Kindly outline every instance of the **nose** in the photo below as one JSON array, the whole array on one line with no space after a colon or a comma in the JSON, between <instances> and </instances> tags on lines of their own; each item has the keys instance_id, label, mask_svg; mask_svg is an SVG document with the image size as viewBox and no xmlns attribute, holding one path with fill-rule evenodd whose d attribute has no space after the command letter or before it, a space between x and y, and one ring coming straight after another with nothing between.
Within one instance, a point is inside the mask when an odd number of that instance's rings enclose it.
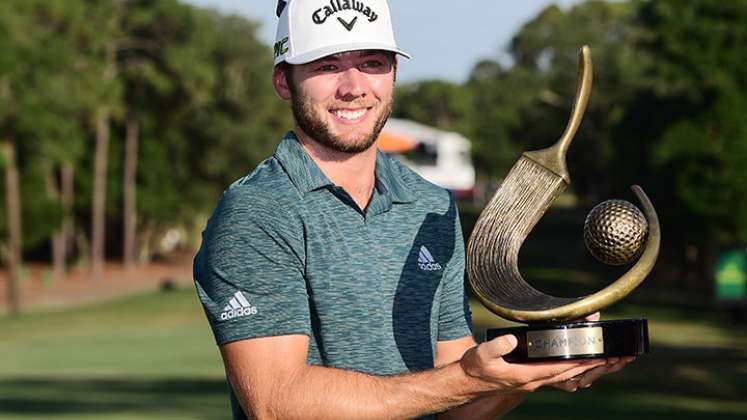
<instances>
[{"instance_id":1,"label":"nose","mask_svg":"<svg viewBox=\"0 0 747 420\"><path fill-rule=\"evenodd\" d=\"M367 92L366 83L366 77L359 69L352 67L340 73L337 95L339 99L348 101L353 99L365 97Z\"/></svg>"}]
</instances>

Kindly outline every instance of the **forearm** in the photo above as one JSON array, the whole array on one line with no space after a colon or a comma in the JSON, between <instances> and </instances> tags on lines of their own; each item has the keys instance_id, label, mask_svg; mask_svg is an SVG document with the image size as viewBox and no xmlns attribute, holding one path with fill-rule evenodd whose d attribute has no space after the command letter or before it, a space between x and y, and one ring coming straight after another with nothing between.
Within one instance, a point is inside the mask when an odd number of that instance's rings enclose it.
<instances>
[{"instance_id":1,"label":"forearm","mask_svg":"<svg viewBox=\"0 0 747 420\"><path fill-rule=\"evenodd\" d=\"M432 413L441 413L459 406L452 414L472 417L509 411L519 400L509 397L515 393L532 391L542 386L566 381L605 363L599 360L558 362L523 365L506 363L501 357L515 347L516 339L509 335L500 337L471 348L464 353L459 360L428 371L391 376L379 376L306 364L307 337L289 336L243 340L224 345L221 349L230 382L243 408L255 419L319 419L340 418L349 419L410 418ZM483 400L470 407L468 403L480 397L506 398Z\"/></svg>"},{"instance_id":2,"label":"forearm","mask_svg":"<svg viewBox=\"0 0 747 420\"><path fill-rule=\"evenodd\" d=\"M481 397L465 405L453 408L443 413L438 416L439 420L464 419L473 419L477 420L484 419L494 419L503 416L517 406L523 399L526 393L522 392L510 393L512 394L494 395Z\"/></svg>"},{"instance_id":3,"label":"forearm","mask_svg":"<svg viewBox=\"0 0 747 420\"><path fill-rule=\"evenodd\" d=\"M431 413L438 413L467 403L488 390L487 385L466 375L457 362L444 367L421 372L392 376L375 376L356 372L316 366L302 366L284 383L263 398L252 398L251 388L238 393L245 408L251 407L255 418L311 419L316 418L321 419L340 418L351 419L410 418Z\"/></svg>"}]
</instances>

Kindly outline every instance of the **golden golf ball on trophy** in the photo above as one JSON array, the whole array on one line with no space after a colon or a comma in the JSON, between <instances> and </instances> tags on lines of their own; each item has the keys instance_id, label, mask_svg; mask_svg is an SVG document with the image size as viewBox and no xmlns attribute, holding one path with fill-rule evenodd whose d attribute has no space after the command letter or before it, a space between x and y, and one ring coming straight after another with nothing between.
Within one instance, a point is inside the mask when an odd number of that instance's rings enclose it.
<instances>
[{"instance_id":1,"label":"golden golf ball on trophy","mask_svg":"<svg viewBox=\"0 0 747 420\"><path fill-rule=\"evenodd\" d=\"M583 230L584 241L588 250L597 260L610 265L624 265L634 260L642 252L648 231L648 224L642 212L633 204L624 200L609 200L599 204L592 209L586 218Z\"/></svg>"}]
</instances>

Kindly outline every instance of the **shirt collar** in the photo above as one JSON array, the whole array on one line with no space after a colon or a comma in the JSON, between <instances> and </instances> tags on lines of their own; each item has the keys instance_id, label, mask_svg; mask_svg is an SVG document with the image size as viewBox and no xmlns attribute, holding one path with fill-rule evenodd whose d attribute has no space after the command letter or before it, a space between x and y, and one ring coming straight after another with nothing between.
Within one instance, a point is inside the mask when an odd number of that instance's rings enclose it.
<instances>
[{"instance_id":1,"label":"shirt collar","mask_svg":"<svg viewBox=\"0 0 747 420\"><path fill-rule=\"evenodd\" d=\"M378 191L383 194L390 194L393 203L410 203L415 201L416 197L410 190L402 178L401 169L397 163L390 157L380 151L377 151L376 167L375 171L376 177L376 186Z\"/></svg>"},{"instance_id":2,"label":"shirt collar","mask_svg":"<svg viewBox=\"0 0 747 420\"><path fill-rule=\"evenodd\" d=\"M304 194L328 186L334 186L333 182L325 175L314 161L303 148L293 131L289 131L281 141L275 152L275 156L288 174L293 184ZM376 178L375 185L377 192L383 195L390 195L393 203L409 203L416 200L416 196L410 192L407 186L401 177L401 169L398 164L394 162L392 158L377 150L375 174Z\"/></svg>"},{"instance_id":3,"label":"shirt collar","mask_svg":"<svg viewBox=\"0 0 747 420\"><path fill-rule=\"evenodd\" d=\"M323 187L334 185L303 148L293 132L289 131L280 142L275 153L276 157L288 174L294 185L304 194Z\"/></svg>"}]
</instances>

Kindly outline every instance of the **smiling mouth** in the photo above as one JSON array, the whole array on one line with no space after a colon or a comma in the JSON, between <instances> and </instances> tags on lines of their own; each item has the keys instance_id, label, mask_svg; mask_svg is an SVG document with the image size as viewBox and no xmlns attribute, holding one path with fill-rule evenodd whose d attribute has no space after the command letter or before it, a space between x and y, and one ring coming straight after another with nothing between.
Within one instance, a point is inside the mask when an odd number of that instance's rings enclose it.
<instances>
[{"instance_id":1,"label":"smiling mouth","mask_svg":"<svg viewBox=\"0 0 747 420\"><path fill-rule=\"evenodd\" d=\"M368 113L371 108L362 108L358 109L340 109L332 110L329 112L343 122L348 124L353 123L358 123L362 121Z\"/></svg>"}]
</instances>

